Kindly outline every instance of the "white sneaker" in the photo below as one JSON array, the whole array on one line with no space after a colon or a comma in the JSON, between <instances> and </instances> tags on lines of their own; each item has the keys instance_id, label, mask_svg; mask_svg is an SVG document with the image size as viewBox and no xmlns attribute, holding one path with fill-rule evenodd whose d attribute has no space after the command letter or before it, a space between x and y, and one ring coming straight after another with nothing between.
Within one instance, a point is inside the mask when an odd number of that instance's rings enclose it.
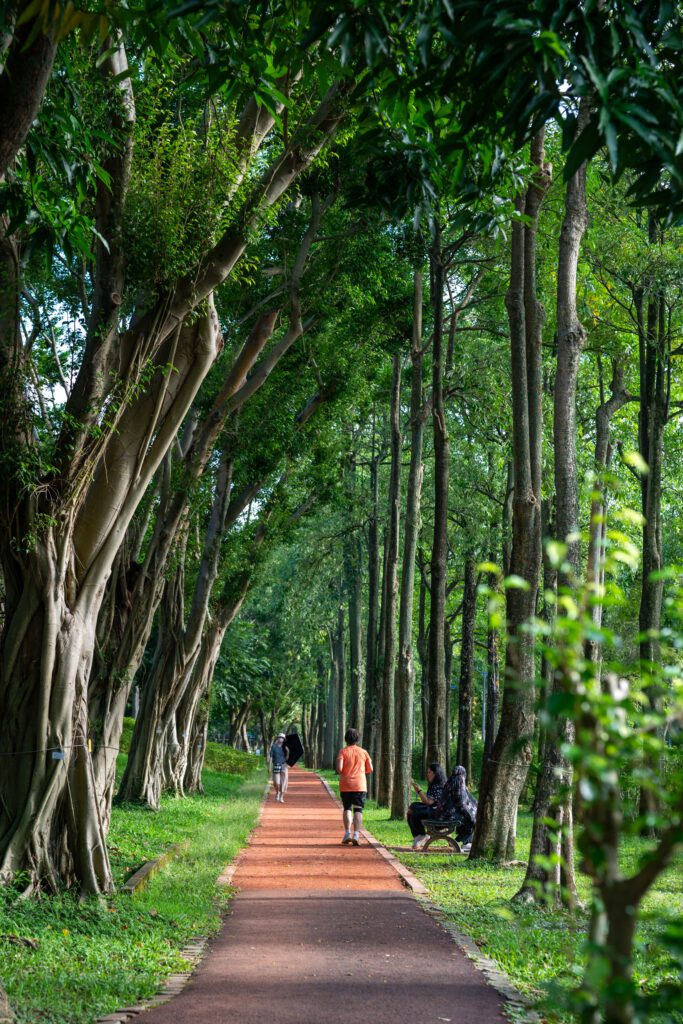
<instances>
[{"instance_id":1,"label":"white sneaker","mask_svg":"<svg viewBox=\"0 0 683 1024\"><path fill-rule=\"evenodd\" d=\"M412 843L412 849L416 850L420 849L426 840L426 836L415 836Z\"/></svg>"}]
</instances>

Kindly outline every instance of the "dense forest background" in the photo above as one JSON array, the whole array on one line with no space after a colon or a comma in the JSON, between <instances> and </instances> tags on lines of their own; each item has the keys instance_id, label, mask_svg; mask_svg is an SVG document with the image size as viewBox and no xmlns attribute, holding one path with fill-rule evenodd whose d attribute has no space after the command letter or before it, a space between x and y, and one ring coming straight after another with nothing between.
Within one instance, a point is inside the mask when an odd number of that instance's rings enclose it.
<instances>
[{"instance_id":1,"label":"dense forest background","mask_svg":"<svg viewBox=\"0 0 683 1024\"><path fill-rule=\"evenodd\" d=\"M265 751L281 726L300 729L310 767L332 768L346 725L358 727L375 762L372 795L396 817L405 816L411 777L424 777L426 763L463 764L480 804L471 860L514 861L518 807L534 807L533 846L519 900L577 907L575 871L591 876L590 937L609 983L584 978L585 1012L633 1020L632 952L638 907L681 842L681 576L683 282L681 10L674 3L324 3L83 4L14 0L3 7L0 88L0 551L3 627L0 655L0 880L30 893L72 886L93 895L113 888L106 841L113 800L158 807L162 793L199 790L207 737ZM620 843L631 834L649 839L643 859L631 874L619 867ZM125 773L117 785L115 767L126 713L136 718Z\"/></svg>"}]
</instances>

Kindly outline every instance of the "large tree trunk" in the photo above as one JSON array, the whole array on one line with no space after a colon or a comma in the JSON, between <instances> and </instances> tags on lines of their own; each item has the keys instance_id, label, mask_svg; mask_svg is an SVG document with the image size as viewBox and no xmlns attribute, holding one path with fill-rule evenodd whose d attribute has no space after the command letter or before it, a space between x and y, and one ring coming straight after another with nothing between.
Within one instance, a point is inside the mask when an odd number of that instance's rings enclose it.
<instances>
[{"instance_id":1,"label":"large tree trunk","mask_svg":"<svg viewBox=\"0 0 683 1024\"><path fill-rule=\"evenodd\" d=\"M423 291L422 270L417 270L414 275L413 328L411 350L412 374L410 415L411 425L411 450L409 474L407 484L399 617L398 656L395 684L397 733L397 754L391 801L391 818L404 819L408 807L412 769L412 750L415 674L413 650L413 619L415 563L420 524L420 509L423 472L422 454L425 422L425 408L422 383L423 350L422 345L422 309Z\"/></svg>"},{"instance_id":2,"label":"large tree trunk","mask_svg":"<svg viewBox=\"0 0 683 1024\"><path fill-rule=\"evenodd\" d=\"M9 46L0 75L0 182L4 179L24 144L42 101L52 70L57 50L57 37L61 26L52 19L52 10L47 18L40 8L24 23L17 26L16 22L30 5L20 0L9 0L5 8L6 25L11 33Z\"/></svg>"},{"instance_id":3,"label":"large tree trunk","mask_svg":"<svg viewBox=\"0 0 683 1024\"><path fill-rule=\"evenodd\" d=\"M132 682L151 634L154 618L162 595L167 563L172 552L182 546L194 486L206 470L212 450L228 419L234 421L238 412L266 381L277 364L304 332L297 296L306 260L326 206L314 198L310 222L304 234L291 275L292 312L289 328L269 352L258 361L274 332L280 310L271 310L261 315L231 362L224 381L207 415L198 423L194 417L188 418L177 459L167 458L160 487L159 504L154 530L146 548L144 563L139 566L137 558L144 531L138 536L139 527L133 523L134 538L118 552L116 580L110 583L98 626L98 648L91 675L89 706L90 717L100 733L93 762L103 817L108 821L110 814L116 757L125 707ZM230 501L223 526L224 532L237 520L262 485L258 483L246 487ZM170 485L171 475L181 482L173 492ZM177 776L177 785L182 785L182 776Z\"/></svg>"},{"instance_id":4,"label":"large tree trunk","mask_svg":"<svg viewBox=\"0 0 683 1024\"><path fill-rule=\"evenodd\" d=\"M160 369L146 392L121 411L116 432L109 437L97 468L82 485L80 499L67 515L66 521L37 536L19 574L15 555L7 551L13 570L5 573L7 618L3 644L0 742L4 750L32 750L37 754L20 757L11 790L4 791L0 816L0 875L7 878L24 869L34 885L79 880L86 892L112 888L88 741L87 688L98 614L112 563L135 510L217 352L216 322L212 307L202 319L164 344L157 357ZM149 423L154 419L159 423L155 442L149 446ZM26 510L25 526L43 511L35 508ZM28 718L22 715L20 708L30 706L39 710ZM169 376L164 369L172 361L178 372ZM65 800L67 777L71 796Z\"/></svg>"},{"instance_id":5,"label":"large tree trunk","mask_svg":"<svg viewBox=\"0 0 683 1024\"><path fill-rule=\"evenodd\" d=\"M391 435L391 467L388 497L388 524L386 546L384 627L385 631L383 649L380 731L381 743L379 774L377 782L377 801L380 806L389 807L391 799L395 761L396 728L395 711L396 627L400 518L400 491L402 444L400 417L401 356L397 354L393 358L393 374L390 415Z\"/></svg>"},{"instance_id":6,"label":"large tree trunk","mask_svg":"<svg viewBox=\"0 0 683 1024\"><path fill-rule=\"evenodd\" d=\"M472 779L472 722L476 604L477 590L475 562L471 556L466 559L462 609L462 635L460 653L460 669L458 703L458 729L456 763L466 768L468 784Z\"/></svg>"},{"instance_id":7,"label":"large tree trunk","mask_svg":"<svg viewBox=\"0 0 683 1024\"><path fill-rule=\"evenodd\" d=\"M135 314L121 336L106 316L88 333L82 362L66 407L49 478L36 479L30 488L16 454L34 449L33 417L25 396L31 367L19 330L20 259L15 240L0 236L0 380L7 410L1 424L0 445L9 468L0 483L0 512L5 520L0 535L6 614L0 661L0 748L15 755L17 770L0 795L0 880L25 871L29 888L79 881L86 893L111 888L111 878L88 744L87 690L99 611L112 564L133 516L219 350L219 334L211 297L214 288L228 277L244 253L253 227L315 158L340 123L342 89L335 85L303 128L300 136L269 166L232 224L209 253L147 311ZM117 72L117 119L129 128L130 78ZM120 255L120 236L108 237L109 259L98 260L97 272L103 283L110 279ZM128 146L122 145L118 181L111 183L112 201L120 202L125 194ZM108 62L112 72L126 61L121 47ZM201 311L186 328L183 321L199 307Z\"/></svg>"},{"instance_id":8,"label":"large tree trunk","mask_svg":"<svg viewBox=\"0 0 683 1024\"><path fill-rule=\"evenodd\" d=\"M492 754L483 777L471 856L490 856L496 859L509 859L514 856L518 804L531 761L534 731L534 704L535 652L533 639L523 628L535 613L541 560L540 443L542 428L540 375L542 308L536 297L536 233L539 208L549 182L544 162L543 132L539 132L532 141L532 160L537 172L524 200L517 199L517 212L527 214L526 227L517 221L513 226L510 286L505 299L510 324L513 401L513 442L514 494L510 572L524 581L522 586L509 587L506 592L508 639L506 649L506 678L500 724Z\"/></svg>"},{"instance_id":9,"label":"large tree trunk","mask_svg":"<svg viewBox=\"0 0 683 1024\"><path fill-rule=\"evenodd\" d=\"M446 736L447 729L446 714L445 645L445 618L447 577L449 458L449 443L445 414L444 393L445 353L443 321L444 273L440 231L437 224L430 254L431 278L431 299L433 310L432 406L434 457L434 517L431 562L428 698L427 762L436 762L445 765L447 761Z\"/></svg>"}]
</instances>

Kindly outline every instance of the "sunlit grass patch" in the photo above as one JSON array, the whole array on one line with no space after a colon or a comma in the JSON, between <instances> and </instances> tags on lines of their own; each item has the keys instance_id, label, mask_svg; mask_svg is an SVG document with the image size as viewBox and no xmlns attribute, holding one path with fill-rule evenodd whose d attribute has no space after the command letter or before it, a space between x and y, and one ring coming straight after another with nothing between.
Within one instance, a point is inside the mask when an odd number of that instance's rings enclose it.
<instances>
[{"instance_id":1,"label":"sunlit grass patch","mask_svg":"<svg viewBox=\"0 0 683 1024\"><path fill-rule=\"evenodd\" d=\"M164 797L159 813L127 805L114 809L109 840L117 885L142 862L155 856L174 843L189 839L189 849L152 879L145 890L133 897L120 893L110 898L80 902L74 892L37 900L20 900L9 890L0 890L0 935L15 937L0 939L2 978L20 1024L90 1024L94 1018L154 995L165 975L188 966L179 953L192 937L216 933L226 896L215 885L222 868L235 857L256 822L266 774L262 770L246 783L243 777L218 772L204 771L205 795L182 798ZM36 950L16 940L20 937L36 940Z\"/></svg>"}]
</instances>

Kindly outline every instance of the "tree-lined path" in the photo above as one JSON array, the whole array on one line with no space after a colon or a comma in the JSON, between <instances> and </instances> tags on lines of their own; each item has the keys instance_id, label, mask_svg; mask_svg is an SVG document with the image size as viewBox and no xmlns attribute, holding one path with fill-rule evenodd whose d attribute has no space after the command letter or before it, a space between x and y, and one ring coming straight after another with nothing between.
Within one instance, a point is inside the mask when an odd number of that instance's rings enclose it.
<instances>
[{"instance_id":1,"label":"tree-lined path","mask_svg":"<svg viewBox=\"0 0 683 1024\"><path fill-rule=\"evenodd\" d=\"M147 1024L213 1024L233 1019L245 1024L277 1019L278 1024L327 1024L358 1019L378 1024L448 1020L462 1024L492 1024L504 1021L498 997L449 937L423 910L390 868L370 846L341 847L340 810L316 777L294 768L284 806L269 797L259 826L234 875L233 883L239 890L222 930L195 976L176 999L143 1016Z\"/></svg>"}]
</instances>

